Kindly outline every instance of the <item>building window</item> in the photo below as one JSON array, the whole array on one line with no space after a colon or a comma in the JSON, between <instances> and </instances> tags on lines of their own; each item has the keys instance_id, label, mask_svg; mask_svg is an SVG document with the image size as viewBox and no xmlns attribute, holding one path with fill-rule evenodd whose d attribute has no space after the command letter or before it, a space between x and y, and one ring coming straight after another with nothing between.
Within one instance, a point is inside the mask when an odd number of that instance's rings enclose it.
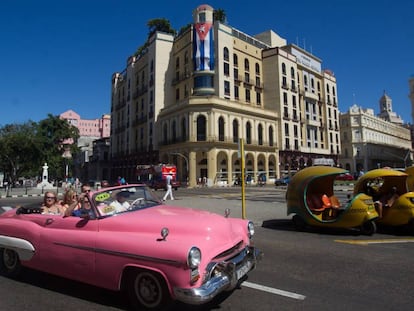
<instances>
[{"instance_id":1,"label":"building window","mask_svg":"<svg viewBox=\"0 0 414 311\"><path fill-rule=\"evenodd\" d=\"M189 60L189 55L188 51L186 51L184 57L184 63L187 64L188 64Z\"/></svg>"},{"instance_id":2,"label":"building window","mask_svg":"<svg viewBox=\"0 0 414 311\"><path fill-rule=\"evenodd\" d=\"M225 130L224 125L225 125L224 120L223 116L222 118L221 116L218 121L219 137L219 141L224 141L225 134Z\"/></svg>"},{"instance_id":3,"label":"building window","mask_svg":"<svg viewBox=\"0 0 414 311\"><path fill-rule=\"evenodd\" d=\"M291 79L295 79L295 70L292 66L291 69Z\"/></svg>"},{"instance_id":4,"label":"building window","mask_svg":"<svg viewBox=\"0 0 414 311\"><path fill-rule=\"evenodd\" d=\"M261 124L259 124L258 127L258 143L259 145L263 145L263 128Z\"/></svg>"},{"instance_id":5,"label":"building window","mask_svg":"<svg viewBox=\"0 0 414 311\"><path fill-rule=\"evenodd\" d=\"M284 126L285 136L289 136L289 124L287 123L286 122Z\"/></svg>"},{"instance_id":6,"label":"building window","mask_svg":"<svg viewBox=\"0 0 414 311\"><path fill-rule=\"evenodd\" d=\"M260 66L257 62L255 65L255 71L258 76L260 73Z\"/></svg>"},{"instance_id":7,"label":"building window","mask_svg":"<svg viewBox=\"0 0 414 311\"><path fill-rule=\"evenodd\" d=\"M168 142L168 129L167 124L164 124L163 131L163 140L165 146Z\"/></svg>"},{"instance_id":8,"label":"building window","mask_svg":"<svg viewBox=\"0 0 414 311\"><path fill-rule=\"evenodd\" d=\"M227 47L226 46L223 50L223 57L224 61L229 61L229 51Z\"/></svg>"},{"instance_id":9,"label":"building window","mask_svg":"<svg viewBox=\"0 0 414 311\"><path fill-rule=\"evenodd\" d=\"M185 118L182 118L181 123L181 137L182 141L186 141L187 137L186 120Z\"/></svg>"},{"instance_id":10,"label":"building window","mask_svg":"<svg viewBox=\"0 0 414 311\"><path fill-rule=\"evenodd\" d=\"M247 144L251 144L252 140L251 139L251 126L250 122L247 122L246 125L246 142Z\"/></svg>"},{"instance_id":11,"label":"building window","mask_svg":"<svg viewBox=\"0 0 414 311\"><path fill-rule=\"evenodd\" d=\"M176 69L178 70L180 65L180 61L178 56L176 59Z\"/></svg>"},{"instance_id":12,"label":"building window","mask_svg":"<svg viewBox=\"0 0 414 311\"><path fill-rule=\"evenodd\" d=\"M256 103L259 107L261 104L261 93L260 92L256 92Z\"/></svg>"},{"instance_id":13,"label":"building window","mask_svg":"<svg viewBox=\"0 0 414 311\"><path fill-rule=\"evenodd\" d=\"M285 75L286 75L286 67L285 63L282 63L282 74Z\"/></svg>"},{"instance_id":14,"label":"building window","mask_svg":"<svg viewBox=\"0 0 414 311\"><path fill-rule=\"evenodd\" d=\"M251 98L250 97L250 90L248 89L245 90L246 102L250 102Z\"/></svg>"},{"instance_id":15,"label":"building window","mask_svg":"<svg viewBox=\"0 0 414 311\"><path fill-rule=\"evenodd\" d=\"M233 65L237 67L238 65L238 56L235 54L233 54Z\"/></svg>"},{"instance_id":16,"label":"building window","mask_svg":"<svg viewBox=\"0 0 414 311\"><path fill-rule=\"evenodd\" d=\"M234 143L238 143L239 137L239 127L238 122L235 118L233 121L233 141Z\"/></svg>"},{"instance_id":17,"label":"building window","mask_svg":"<svg viewBox=\"0 0 414 311\"><path fill-rule=\"evenodd\" d=\"M172 142L174 142L174 144L177 140L177 132L176 125L176 121L174 120L172 124Z\"/></svg>"},{"instance_id":18,"label":"building window","mask_svg":"<svg viewBox=\"0 0 414 311\"><path fill-rule=\"evenodd\" d=\"M230 66L229 68L229 63L224 63L224 74L225 76L229 76Z\"/></svg>"},{"instance_id":19,"label":"building window","mask_svg":"<svg viewBox=\"0 0 414 311\"><path fill-rule=\"evenodd\" d=\"M200 116L197 117L197 141L206 141L206 120L205 116L200 115Z\"/></svg>"},{"instance_id":20,"label":"building window","mask_svg":"<svg viewBox=\"0 0 414 311\"><path fill-rule=\"evenodd\" d=\"M234 88L234 95L235 99L239 99L239 88L240 87L236 86Z\"/></svg>"},{"instance_id":21,"label":"building window","mask_svg":"<svg viewBox=\"0 0 414 311\"><path fill-rule=\"evenodd\" d=\"M176 101L178 101L180 96L179 95L179 88L177 88L176 91Z\"/></svg>"},{"instance_id":22,"label":"building window","mask_svg":"<svg viewBox=\"0 0 414 311\"><path fill-rule=\"evenodd\" d=\"M249 62L247 58L246 58L244 62L244 67L245 71L249 71Z\"/></svg>"},{"instance_id":23,"label":"building window","mask_svg":"<svg viewBox=\"0 0 414 311\"><path fill-rule=\"evenodd\" d=\"M274 137L273 129L270 125L269 128L269 146L273 146L274 144L274 139L273 135Z\"/></svg>"},{"instance_id":24,"label":"building window","mask_svg":"<svg viewBox=\"0 0 414 311\"><path fill-rule=\"evenodd\" d=\"M224 93L226 96L230 96L230 82L228 81L224 81Z\"/></svg>"}]
</instances>

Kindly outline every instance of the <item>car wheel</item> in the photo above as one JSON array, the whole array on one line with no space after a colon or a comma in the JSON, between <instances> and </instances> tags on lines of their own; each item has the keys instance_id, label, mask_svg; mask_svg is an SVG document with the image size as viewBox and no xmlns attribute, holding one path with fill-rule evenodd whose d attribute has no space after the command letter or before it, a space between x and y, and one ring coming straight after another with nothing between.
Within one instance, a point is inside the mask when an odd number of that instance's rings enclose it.
<instances>
[{"instance_id":1,"label":"car wheel","mask_svg":"<svg viewBox=\"0 0 414 311\"><path fill-rule=\"evenodd\" d=\"M20 272L22 267L21 266L20 260L18 255L14 250L2 248L1 250L0 248L0 274L9 277L14 277L18 276Z\"/></svg>"},{"instance_id":2,"label":"car wheel","mask_svg":"<svg viewBox=\"0 0 414 311\"><path fill-rule=\"evenodd\" d=\"M360 228L360 232L365 235L373 235L377 230L377 229L376 225L374 221L366 221Z\"/></svg>"},{"instance_id":3,"label":"car wheel","mask_svg":"<svg viewBox=\"0 0 414 311\"><path fill-rule=\"evenodd\" d=\"M137 271L131 275L129 279L128 290L129 297L133 305L137 307L143 308L145 310L159 311L164 310L168 307L171 302L171 298L168 289L164 280L160 275L154 272L148 271Z\"/></svg>"}]
</instances>

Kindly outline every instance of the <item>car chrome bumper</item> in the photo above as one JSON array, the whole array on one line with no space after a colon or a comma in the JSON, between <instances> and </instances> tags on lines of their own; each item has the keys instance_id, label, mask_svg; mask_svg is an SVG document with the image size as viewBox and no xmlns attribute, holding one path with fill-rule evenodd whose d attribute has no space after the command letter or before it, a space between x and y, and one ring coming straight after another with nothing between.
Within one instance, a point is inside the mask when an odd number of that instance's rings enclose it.
<instances>
[{"instance_id":1,"label":"car chrome bumper","mask_svg":"<svg viewBox=\"0 0 414 311\"><path fill-rule=\"evenodd\" d=\"M258 260L262 258L263 254L261 251L253 247L246 247L243 251L233 258L228 261L217 263L213 269L216 269L219 265L220 272L214 275L198 288L174 288L174 294L177 300L189 304L197 305L206 303L210 301L222 291L228 291L234 289L237 285L243 281L248 272L254 269ZM207 274L211 274L214 271L206 271Z\"/></svg>"}]
</instances>

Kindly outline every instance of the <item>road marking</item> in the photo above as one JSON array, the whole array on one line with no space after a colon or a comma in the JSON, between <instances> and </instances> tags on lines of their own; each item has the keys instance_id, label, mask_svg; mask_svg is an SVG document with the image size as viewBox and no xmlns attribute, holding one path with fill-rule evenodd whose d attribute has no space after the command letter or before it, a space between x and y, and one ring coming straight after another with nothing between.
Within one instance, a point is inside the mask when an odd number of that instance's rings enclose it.
<instances>
[{"instance_id":1,"label":"road marking","mask_svg":"<svg viewBox=\"0 0 414 311\"><path fill-rule=\"evenodd\" d=\"M335 242L350 244L357 245L361 245L378 244L382 244L401 243L412 243L414 242L414 238L407 238L403 239L388 239L368 240L335 240Z\"/></svg>"},{"instance_id":2,"label":"road marking","mask_svg":"<svg viewBox=\"0 0 414 311\"><path fill-rule=\"evenodd\" d=\"M303 300L307 297L306 296L295 293L282 290L265 286L245 281L245 282L242 283L242 286L244 286L255 289L270 293L287 297L299 300Z\"/></svg>"}]
</instances>

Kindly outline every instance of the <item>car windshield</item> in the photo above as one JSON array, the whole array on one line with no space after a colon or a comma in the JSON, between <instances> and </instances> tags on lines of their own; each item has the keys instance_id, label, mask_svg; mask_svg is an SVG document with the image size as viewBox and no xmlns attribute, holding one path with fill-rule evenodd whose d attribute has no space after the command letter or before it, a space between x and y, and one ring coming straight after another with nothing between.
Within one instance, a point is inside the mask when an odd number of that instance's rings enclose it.
<instances>
[{"instance_id":1,"label":"car windshield","mask_svg":"<svg viewBox=\"0 0 414 311\"><path fill-rule=\"evenodd\" d=\"M100 191L93 194L93 202L101 216L110 216L122 213L134 211L159 205L163 203L161 201L147 186L141 185L130 185L121 187L103 189Z\"/></svg>"}]
</instances>

